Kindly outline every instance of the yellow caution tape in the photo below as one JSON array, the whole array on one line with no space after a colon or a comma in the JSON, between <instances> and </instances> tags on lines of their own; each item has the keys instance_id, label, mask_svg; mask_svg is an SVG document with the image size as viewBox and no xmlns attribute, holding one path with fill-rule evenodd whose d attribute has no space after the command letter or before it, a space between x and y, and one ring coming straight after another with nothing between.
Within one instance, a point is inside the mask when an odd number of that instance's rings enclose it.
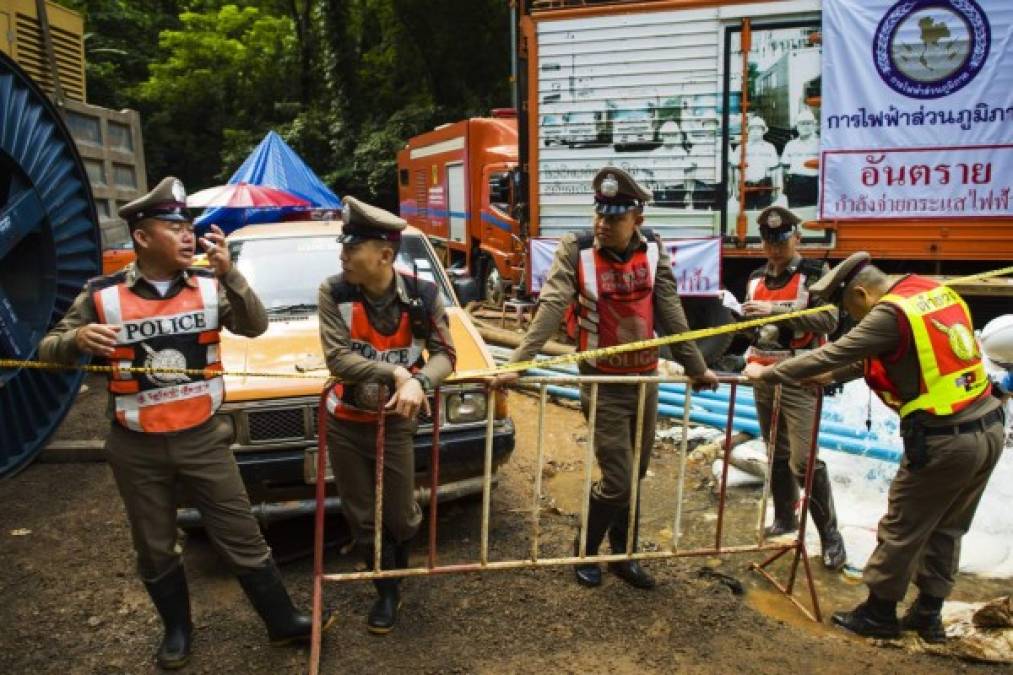
<instances>
[{"instance_id":1,"label":"yellow caution tape","mask_svg":"<svg viewBox=\"0 0 1013 675\"><path fill-rule=\"evenodd\" d=\"M523 371L530 368L577 363L591 359L599 359L634 351L655 348L665 345L707 338L819 313L838 310L835 305L824 305L817 307L710 328L689 331L679 334L536 360L504 364L497 367L458 372L451 375L447 381L482 378L487 378L502 373ZM96 373L128 372L138 374L177 374L204 378L209 373L222 376L322 380L332 379L329 373L321 373L253 371L208 371L201 369L180 369L133 367L114 367L109 365L69 364L29 360L0 359L0 369L79 370ZM1013 266L946 280L942 285L953 285L1005 275L1013 273Z\"/></svg>"},{"instance_id":2,"label":"yellow caution tape","mask_svg":"<svg viewBox=\"0 0 1013 675\"><path fill-rule=\"evenodd\" d=\"M837 312L837 307L833 305L822 306L710 328L693 330L678 334L568 354L542 359L504 364L494 368L456 372L448 380L483 378L502 373L523 371L535 367L544 368L555 365L576 363L584 360L604 358L633 351L655 348L666 345L696 340L739 331L787 320L827 312Z\"/></svg>"},{"instance_id":3,"label":"yellow caution tape","mask_svg":"<svg viewBox=\"0 0 1013 675\"><path fill-rule=\"evenodd\" d=\"M134 367L124 367L105 365L83 364L70 364L28 360L0 359L0 368L51 370L81 370L86 372L110 374L114 373L151 374L172 374L203 378L207 376L223 376L310 379L322 380L330 377L328 373L316 374L297 372L286 373L280 372L237 371L196 369Z\"/></svg>"}]
</instances>

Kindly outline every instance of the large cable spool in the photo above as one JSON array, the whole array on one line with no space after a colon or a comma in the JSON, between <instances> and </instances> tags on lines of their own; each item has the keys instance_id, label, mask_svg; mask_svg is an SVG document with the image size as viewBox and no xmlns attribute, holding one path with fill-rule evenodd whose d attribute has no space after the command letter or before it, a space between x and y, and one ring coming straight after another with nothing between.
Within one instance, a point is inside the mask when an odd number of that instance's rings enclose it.
<instances>
[{"instance_id":1,"label":"large cable spool","mask_svg":"<svg viewBox=\"0 0 1013 675\"><path fill-rule=\"evenodd\" d=\"M86 172L73 139L54 104L20 67L0 52L0 358L34 359L40 339L65 313L87 280L101 270L101 243L95 207ZM24 467L40 452L73 403L84 375L82 371L52 371L0 369L0 476L9 475Z\"/></svg>"}]
</instances>

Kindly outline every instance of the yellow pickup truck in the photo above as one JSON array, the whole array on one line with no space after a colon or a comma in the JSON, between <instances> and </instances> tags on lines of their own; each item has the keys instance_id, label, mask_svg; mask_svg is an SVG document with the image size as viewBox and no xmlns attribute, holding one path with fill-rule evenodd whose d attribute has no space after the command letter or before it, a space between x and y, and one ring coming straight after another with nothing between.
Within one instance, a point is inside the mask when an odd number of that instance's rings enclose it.
<instances>
[{"instance_id":1,"label":"yellow pickup truck","mask_svg":"<svg viewBox=\"0 0 1013 675\"><path fill-rule=\"evenodd\" d=\"M232 233L227 240L232 259L261 299L270 317L269 329L253 340L222 331L222 363L227 371L314 372L326 377L318 332L317 293L322 280L340 271L340 221L308 221L246 226ZM317 414L319 397L324 380L227 376L225 401L218 414L229 418L235 431L232 447L256 513L264 522L312 512L312 487L316 481ZM481 493L486 434L487 398L482 386L449 383L440 388L440 501ZM458 371L490 367L495 363L485 344L456 299L449 280L426 236L410 226L404 233L396 265L436 284L446 305L458 359ZM514 448L514 426L508 415L505 396L495 397L494 468L506 461ZM415 441L416 477L422 499L427 500L433 424L431 419L422 419ZM200 516L194 508L181 508L178 520L183 527L198 525ZM329 491L328 510L336 510L341 502Z\"/></svg>"}]
</instances>

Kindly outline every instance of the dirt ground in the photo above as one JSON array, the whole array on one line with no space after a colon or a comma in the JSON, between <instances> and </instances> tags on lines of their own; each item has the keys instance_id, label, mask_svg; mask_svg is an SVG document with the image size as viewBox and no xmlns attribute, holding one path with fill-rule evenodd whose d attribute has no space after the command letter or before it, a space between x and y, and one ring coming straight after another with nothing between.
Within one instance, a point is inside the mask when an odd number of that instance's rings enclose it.
<instances>
[{"instance_id":1,"label":"dirt ground","mask_svg":"<svg viewBox=\"0 0 1013 675\"><path fill-rule=\"evenodd\" d=\"M403 613L395 631L387 637L371 636L363 627L373 590L364 582L327 584L326 601L339 618L325 637L322 670L327 673L679 672L708 673L1001 672L986 666L877 646L805 620L746 569L758 553L714 559L699 557L649 563L660 584L653 592L636 591L609 574L601 589L577 587L568 568L415 578L407 582ZM108 468L100 463L37 463L0 486L0 673L149 673L161 626L134 571L127 523ZM305 672L309 650L269 648L261 623L206 538L194 535L187 541L185 555L197 627L194 657L185 672L269 674ZM575 410L555 405L549 413L541 517L541 556L563 555L569 550L578 516L584 469L584 424ZM517 448L492 499L491 560L518 558L528 554L537 415L533 398L512 394L512 413L518 426ZM651 474L645 481L643 543L648 547L666 544L671 536L678 454L672 443L655 446ZM441 506L439 528L440 562L478 559L481 501L475 499ZM272 525L268 535L279 559L293 559L281 568L297 605L309 605L311 574L308 521ZM689 465L682 547L712 543L716 499L706 467ZM101 383L93 383L61 430L61 438L100 438L105 426ZM732 490L725 544L749 544L756 517L756 494ZM863 589L821 572L817 577L824 613L855 604ZM979 601L994 594L964 579L954 596ZM354 562L331 547L327 555L327 570L351 570ZM747 592L736 596L715 572L741 580ZM427 545L425 533L418 538L414 556L419 561Z\"/></svg>"}]
</instances>

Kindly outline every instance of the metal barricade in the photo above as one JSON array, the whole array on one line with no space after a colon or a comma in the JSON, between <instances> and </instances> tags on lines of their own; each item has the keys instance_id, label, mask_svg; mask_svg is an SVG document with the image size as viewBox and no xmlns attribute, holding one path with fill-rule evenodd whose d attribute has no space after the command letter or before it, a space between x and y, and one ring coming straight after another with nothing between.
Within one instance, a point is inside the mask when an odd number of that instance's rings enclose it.
<instances>
[{"instance_id":1,"label":"metal barricade","mask_svg":"<svg viewBox=\"0 0 1013 675\"><path fill-rule=\"evenodd\" d=\"M775 389L766 471L757 522L757 539L755 545L723 546L728 472L732 447L732 432L737 388L746 381L740 377L720 378L731 386L713 547L682 549L680 544L688 447L688 430L693 392L686 377L641 376L558 376L523 377L517 384L538 389L538 429L531 509L531 548L527 558L489 561L489 535L493 456L493 433L495 417L494 391L488 388L479 561L440 565L437 554L437 531L440 439L439 388L434 392L433 427L430 466L429 534L426 566L387 570L381 569L385 396L380 396L376 454L373 570L326 574L323 569L325 480L317 479L314 545L313 626L309 671L314 675L319 672L324 582L335 582L497 570L524 569L603 562L766 552L771 556L748 567L762 576L809 618L821 622L821 613L805 545L806 524L816 458L822 397L818 398L800 508L799 528L794 542L768 543L763 532L778 423L781 387ZM643 427L647 384L686 383L682 421L683 434L680 445L671 544L667 550L632 551L638 509L630 508L625 552L587 556L588 501L595 462L594 444L599 388L601 384L620 384L638 387L637 428ZM546 559L540 556L540 508L542 468L546 459L544 446L545 416L549 385L584 385L589 387L588 425L578 555ZM322 394L318 419L318 477L326 476L326 410ZM642 447L642 435L635 434L631 475L631 505L637 502L640 479L638 469L642 453L652 451ZM787 584L780 584L766 568L787 553L794 553ZM793 596L800 561L810 590L811 610Z\"/></svg>"}]
</instances>

